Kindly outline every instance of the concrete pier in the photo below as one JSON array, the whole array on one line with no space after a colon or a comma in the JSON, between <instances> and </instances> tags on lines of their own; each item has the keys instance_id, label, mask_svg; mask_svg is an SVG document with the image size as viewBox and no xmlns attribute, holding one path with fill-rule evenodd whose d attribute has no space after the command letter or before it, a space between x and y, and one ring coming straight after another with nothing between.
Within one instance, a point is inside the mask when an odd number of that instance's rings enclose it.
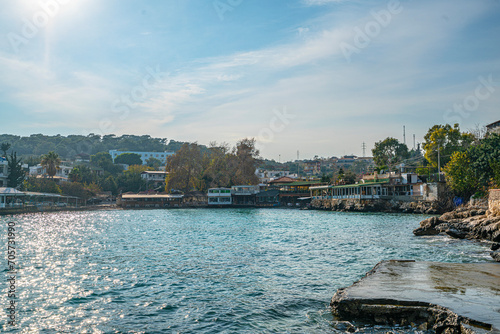
<instances>
[{"instance_id":1,"label":"concrete pier","mask_svg":"<svg viewBox=\"0 0 500 334\"><path fill-rule=\"evenodd\" d=\"M363 278L349 287L337 291L331 303L333 313L339 320L357 321L369 324L410 325L426 330L433 330L438 333L474 333L474 328L493 333L500 333L500 264L494 263L461 264L449 263L402 261L384 261L379 264Z\"/></svg>"}]
</instances>

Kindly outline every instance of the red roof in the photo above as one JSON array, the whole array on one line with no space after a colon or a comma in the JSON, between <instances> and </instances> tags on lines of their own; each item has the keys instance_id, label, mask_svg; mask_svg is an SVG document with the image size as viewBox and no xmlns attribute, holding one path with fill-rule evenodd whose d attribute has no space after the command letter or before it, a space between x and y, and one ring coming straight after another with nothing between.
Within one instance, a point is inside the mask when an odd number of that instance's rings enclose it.
<instances>
[{"instance_id":1,"label":"red roof","mask_svg":"<svg viewBox=\"0 0 500 334\"><path fill-rule=\"evenodd\" d=\"M268 183L291 183L296 181L295 179L285 176L284 176L277 179L271 181Z\"/></svg>"}]
</instances>

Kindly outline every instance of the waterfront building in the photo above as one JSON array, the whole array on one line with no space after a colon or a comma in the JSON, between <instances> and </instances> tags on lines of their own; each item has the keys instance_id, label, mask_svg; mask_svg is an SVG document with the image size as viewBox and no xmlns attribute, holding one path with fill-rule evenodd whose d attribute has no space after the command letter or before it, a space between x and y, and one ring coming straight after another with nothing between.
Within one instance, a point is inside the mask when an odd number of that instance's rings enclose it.
<instances>
[{"instance_id":1,"label":"waterfront building","mask_svg":"<svg viewBox=\"0 0 500 334\"><path fill-rule=\"evenodd\" d=\"M293 182L284 183L282 182L278 183L274 183L272 189L279 190L280 194L279 197L281 205L286 205L290 206L299 205L304 199L308 199L310 196L310 187L315 186L322 185L321 181L317 180L303 181L297 181L293 180Z\"/></svg>"},{"instance_id":2,"label":"waterfront building","mask_svg":"<svg viewBox=\"0 0 500 334\"><path fill-rule=\"evenodd\" d=\"M280 191L275 189L273 190L268 190L262 191L256 194L256 206L259 207L276 207L280 205L280 202L279 197Z\"/></svg>"},{"instance_id":3,"label":"waterfront building","mask_svg":"<svg viewBox=\"0 0 500 334\"><path fill-rule=\"evenodd\" d=\"M208 190L208 205L217 206L219 206L224 205L222 206L232 205L232 198L231 189L229 188L211 188L209 189Z\"/></svg>"},{"instance_id":4,"label":"waterfront building","mask_svg":"<svg viewBox=\"0 0 500 334\"><path fill-rule=\"evenodd\" d=\"M121 195L117 197L117 205L127 208L153 208L176 207L181 207L184 195L180 194L151 193L142 193L136 194L130 193L126 193Z\"/></svg>"},{"instance_id":5,"label":"waterfront building","mask_svg":"<svg viewBox=\"0 0 500 334\"><path fill-rule=\"evenodd\" d=\"M22 207L24 202L23 198L26 194L13 188L5 187L0 187L0 208L13 207Z\"/></svg>"},{"instance_id":6,"label":"waterfront building","mask_svg":"<svg viewBox=\"0 0 500 334\"><path fill-rule=\"evenodd\" d=\"M150 158L154 158L160 160L165 165L168 157L174 154L174 152L152 152L130 151L126 151L110 150L109 153L114 161L116 157L120 155L121 154L127 153L131 153L136 154L140 156L142 161L142 164L145 165L147 160Z\"/></svg>"},{"instance_id":7,"label":"waterfront building","mask_svg":"<svg viewBox=\"0 0 500 334\"><path fill-rule=\"evenodd\" d=\"M241 186L232 186L231 190L233 205L254 206L256 203L256 194L260 192L260 187L257 185L245 185Z\"/></svg>"},{"instance_id":8,"label":"waterfront building","mask_svg":"<svg viewBox=\"0 0 500 334\"><path fill-rule=\"evenodd\" d=\"M30 208L42 210L58 207L78 206L82 201L80 198L72 196L66 196L57 194L33 192L26 191L26 192L19 191L13 188L4 187L0 187L0 209L13 208L31 209Z\"/></svg>"},{"instance_id":9,"label":"waterfront building","mask_svg":"<svg viewBox=\"0 0 500 334\"><path fill-rule=\"evenodd\" d=\"M347 185L328 185L312 186L310 189L310 196L315 199L356 199L360 200L375 199L407 201L411 201L426 200L428 195L429 190L428 186L419 179L417 174L413 173L398 174L394 173L380 174L375 173L371 175L364 175L362 181L359 183Z\"/></svg>"}]
</instances>

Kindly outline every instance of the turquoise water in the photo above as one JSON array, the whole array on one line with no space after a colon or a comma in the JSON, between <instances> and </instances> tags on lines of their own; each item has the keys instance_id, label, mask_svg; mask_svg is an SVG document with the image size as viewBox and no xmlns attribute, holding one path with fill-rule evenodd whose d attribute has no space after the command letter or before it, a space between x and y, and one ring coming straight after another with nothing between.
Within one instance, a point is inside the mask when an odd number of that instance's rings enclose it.
<instances>
[{"instance_id":1,"label":"turquoise water","mask_svg":"<svg viewBox=\"0 0 500 334\"><path fill-rule=\"evenodd\" d=\"M7 221L16 222L16 241L19 272L17 279L19 332L42 333L333 333L329 302L337 289L351 284L360 278L379 261L389 259L408 259L449 262L490 262L487 244L471 241L455 240L444 237L414 237L412 232L426 216L395 214L369 214L277 209L180 209L168 210L71 212L0 217L0 247L7 248ZM1 306L8 305L6 280L2 279ZM4 331L13 330L6 322L6 309L2 306L0 324ZM6 254L2 265L6 268Z\"/></svg>"}]
</instances>

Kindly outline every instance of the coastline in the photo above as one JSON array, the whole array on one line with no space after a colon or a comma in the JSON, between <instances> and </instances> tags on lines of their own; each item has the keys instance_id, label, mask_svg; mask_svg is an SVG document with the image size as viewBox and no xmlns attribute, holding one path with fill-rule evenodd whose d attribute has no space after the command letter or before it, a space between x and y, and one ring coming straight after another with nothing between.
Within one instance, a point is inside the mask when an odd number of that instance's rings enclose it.
<instances>
[{"instance_id":1,"label":"coastline","mask_svg":"<svg viewBox=\"0 0 500 334\"><path fill-rule=\"evenodd\" d=\"M500 264L494 262L488 263L449 263L388 260L380 262L360 280L348 287L338 289L330 302L332 313L337 320L336 326L351 333L358 330L349 320L362 326L366 324L370 326L379 324L407 326L420 330L451 334L485 332L500 333L499 311L492 306L497 305L500 294L498 283L500 276ZM444 234L457 239L467 239L492 242L490 255L494 261L500 262L500 194L498 190L492 190L487 201L480 201L462 206L438 216L428 218L421 222L419 227L412 232L416 236L428 236Z\"/></svg>"},{"instance_id":2,"label":"coastline","mask_svg":"<svg viewBox=\"0 0 500 334\"><path fill-rule=\"evenodd\" d=\"M76 207L59 207L55 206L42 208L32 206L28 207L14 208L4 208L0 209L0 216L17 215L35 213L46 213L72 211L88 211L111 210L122 210L122 208L117 206L114 204L106 204L102 205L96 205Z\"/></svg>"},{"instance_id":3,"label":"coastline","mask_svg":"<svg viewBox=\"0 0 500 334\"><path fill-rule=\"evenodd\" d=\"M471 205L457 208L453 211L445 213L442 215L429 218L421 222L419 227L413 231L414 235L419 236L429 236L441 234L445 234L456 239L467 239L492 242L490 255L495 261L500 262L500 216L495 208L486 206L483 202L479 204Z\"/></svg>"},{"instance_id":4,"label":"coastline","mask_svg":"<svg viewBox=\"0 0 500 334\"><path fill-rule=\"evenodd\" d=\"M406 201L386 200L370 200L348 199L313 199L311 202L311 209L331 211L350 212L373 212L396 213L434 214L439 214L445 211L439 203L435 201L416 201L410 202Z\"/></svg>"}]
</instances>

